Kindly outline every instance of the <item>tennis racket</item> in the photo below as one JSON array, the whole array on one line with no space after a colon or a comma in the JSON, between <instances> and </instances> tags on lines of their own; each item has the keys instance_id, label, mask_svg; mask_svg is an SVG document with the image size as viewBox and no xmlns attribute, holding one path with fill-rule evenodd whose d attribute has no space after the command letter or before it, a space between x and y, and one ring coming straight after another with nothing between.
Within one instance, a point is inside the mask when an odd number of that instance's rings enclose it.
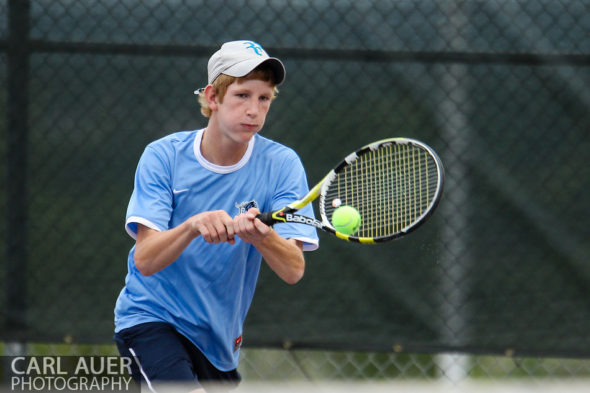
<instances>
[{"instance_id":1,"label":"tennis racket","mask_svg":"<svg viewBox=\"0 0 590 393\"><path fill-rule=\"evenodd\" d=\"M268 226L279 223L300 223L310 225L333 234L343 240L368 244L393 240L409 233L416 229L430 217L441 198L444 180L444 169L440 159L432 148L417 140L406 138L391 138L374 142L350 154L332 170L302 198L276 211L260 213L257 217ZM361 216L360 228L354 234L345 234L338 231L332 224L332 215L338 206L353 206ZM320 220L294 213L319 197Z\"/></svg>"}]
</instances>

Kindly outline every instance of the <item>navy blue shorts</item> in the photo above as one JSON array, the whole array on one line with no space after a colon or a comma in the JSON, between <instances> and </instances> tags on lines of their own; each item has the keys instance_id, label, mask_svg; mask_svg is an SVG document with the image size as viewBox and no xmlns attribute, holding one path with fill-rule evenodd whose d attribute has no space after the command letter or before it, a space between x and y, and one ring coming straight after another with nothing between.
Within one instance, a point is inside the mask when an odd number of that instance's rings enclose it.
<instances>
[{"instance_id":1,"label":"navy blue shorts","mask_svg":"<svg viewBox=\"0 0 590 393\"><path fill-rule=\"evenodd\" d=\"M240 376L237 370L221 371L214 367L196 346L169 324L161 322L151 322L137 325L114 334L114 338L121 356L130 357L136 359L132 364L132 376L135 380L146 384L152 390L157 391L158 387L169 383L186 385L191 390L213 382L217 389L221 387L230 389L236 387L240 381Z\"/></svg>"}]
</instances>

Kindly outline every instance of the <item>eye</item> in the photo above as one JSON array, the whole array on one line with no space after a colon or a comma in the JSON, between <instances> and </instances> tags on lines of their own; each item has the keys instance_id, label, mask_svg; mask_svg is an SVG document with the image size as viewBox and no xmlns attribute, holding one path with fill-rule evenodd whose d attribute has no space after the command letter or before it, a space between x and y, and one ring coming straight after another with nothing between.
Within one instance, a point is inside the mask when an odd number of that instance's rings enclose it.
<instances>
[{"instance_id":1,"label":"eye","mask_svg":"<svg viewBox=\"0 0 590 393\"><path fill-rule=\"evenodd\" d=\"M248 98L248 94L246 93L236 93L235 95L240 98Z\"/></svg>"}]
</instances>

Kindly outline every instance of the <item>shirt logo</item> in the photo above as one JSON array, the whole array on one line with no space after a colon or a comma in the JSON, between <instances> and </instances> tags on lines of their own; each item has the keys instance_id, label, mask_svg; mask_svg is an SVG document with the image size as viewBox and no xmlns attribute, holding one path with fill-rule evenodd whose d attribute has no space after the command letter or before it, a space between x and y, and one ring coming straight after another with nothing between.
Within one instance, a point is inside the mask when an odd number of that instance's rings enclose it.
<instances>
[{"instance_id":1,"label":"shirt logo","mask_svg":"<svg viewBox=\"0 0 590 393\"><path fill-rule=\"evenodd\" d=\"M239 214L246 213L249 209L254 208L258 208L258 203L254 200L250 201L248 201L240 203L235 203L235 207L239 210Z\"/></svg>"},{"instance_id":2,"label":"shirt logo","mask_svg":"<svg viewBox=\"0 0 590 393\"><path fill-rule=\"evenodd\" d=\"M244 43L248 46L245 47L248 49L252 49L256 54L257 55L262 56L264 52L262 47L258 44L250 41L251 42Z\"/></svg>"},{"instance_id":3,"label":"shirt logo","mask_svg":"<svg viewBox=\"0 0 590 393\"><path fill-rule=\"evenodd\" d=\"M234 352L236 352L242 345L242 337L241 335L235 339L234 342Z\"/></svg>"}]
</instances>

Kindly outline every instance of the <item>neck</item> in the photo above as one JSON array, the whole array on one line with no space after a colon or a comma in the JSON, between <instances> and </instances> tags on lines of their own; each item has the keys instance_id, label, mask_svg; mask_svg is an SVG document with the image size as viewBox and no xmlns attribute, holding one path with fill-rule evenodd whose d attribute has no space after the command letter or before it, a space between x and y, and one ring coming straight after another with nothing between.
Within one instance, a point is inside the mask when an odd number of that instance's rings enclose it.
<instances>
[{"instance_id":1,"label":"neck","mask_svg":"<svg viewBox=\"0 0 590 393\"><path fill-rule=\"evenodd\" d=\"M221 166L230 166L239 162L247 151L249 143L241 144L224 137L218 133L211 127L207 127L204 132L201 141L201 153L206 160L213 164Z\"/></svg>"}]
</instances>

